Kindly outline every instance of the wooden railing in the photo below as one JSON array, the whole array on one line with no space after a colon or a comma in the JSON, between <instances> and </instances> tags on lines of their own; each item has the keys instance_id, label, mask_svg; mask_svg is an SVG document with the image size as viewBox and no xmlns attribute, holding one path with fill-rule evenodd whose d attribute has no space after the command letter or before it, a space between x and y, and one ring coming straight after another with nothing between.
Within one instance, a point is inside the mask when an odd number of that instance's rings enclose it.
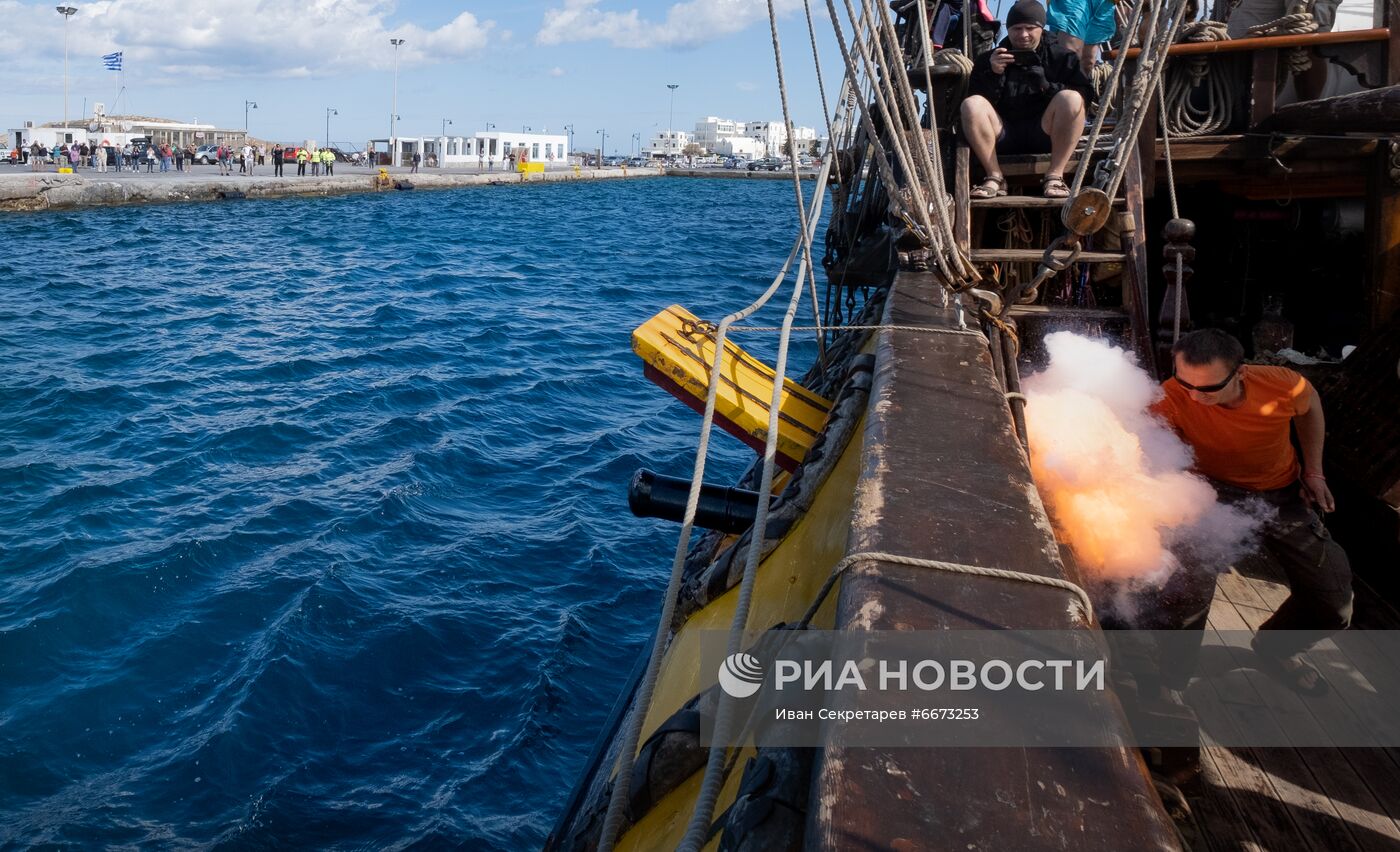
<instances>
[{"instance_id":1,"label":"wooden railing","mask_svg":"<svg viewBox=\"0 0 1400 852\"><path fill-rule=\"evenodd\" d=\"M1363 30L1254 37L1208 42L1177 43L1168 49L1169 57L1252 51L1297 47L1310 47L1334 44L1348 44L1387 41L1391 35L1388 27ZM1129 48L1128 59L1136 58L1142 48ZM1108 59L1116 58L1117 50L1106 53Z\"/></svg>"}]
</instances>

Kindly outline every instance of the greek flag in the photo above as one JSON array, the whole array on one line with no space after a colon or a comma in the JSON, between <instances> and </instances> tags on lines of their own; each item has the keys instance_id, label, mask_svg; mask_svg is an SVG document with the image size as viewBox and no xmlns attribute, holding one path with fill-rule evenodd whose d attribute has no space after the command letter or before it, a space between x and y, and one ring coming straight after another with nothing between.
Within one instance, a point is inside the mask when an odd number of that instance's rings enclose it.
<instances>
[{"instance_id":1,"label":"greek flag","mask_svg":"<svg viewBox=\"0 0 1400 852\"><path fill-rule=\"evenodd\" d=\"M103 64L107 70L122 71L122 62L123 52L116 52L102 56Z\"/></svg>"}]
</instances>

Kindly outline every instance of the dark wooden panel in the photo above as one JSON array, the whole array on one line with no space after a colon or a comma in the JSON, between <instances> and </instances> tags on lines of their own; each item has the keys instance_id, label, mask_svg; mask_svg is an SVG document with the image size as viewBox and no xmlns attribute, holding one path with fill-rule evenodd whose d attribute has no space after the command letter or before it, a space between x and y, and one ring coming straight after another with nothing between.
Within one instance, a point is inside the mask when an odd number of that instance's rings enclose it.
<instances>
[{"instance_id":1,"label":"dark wooden panel","mask_svg":"<svg viewBox=\"0 0 1400 852\"><path fill-rule=\"evenodd\" d=\"M1400 84L1381 88L1316 100L1288 104L1275 110L1270 101L1268 113L1261 115L1259 106L1260 86L1255 83L1255 111L1252 115L1252 121L1270 130L1322 133L1340 133L1353 132L1386 133L1400 132ZM1260 73L1262 53L1256 55L1256 74Z\"/></svg>"},{"instance_id":2,"label":"dark wooden panel","mask_svg":"<svg viewBox=\"0 0 1400 852\"><path fill-rule=\"evenodd\" d=\"M1277 86L1278 63L1279 59L1277 50L1261 50L1253 54L1251 82L1251 102L1250 127L1256 127L1275 113L1275 102Z\"/></svg>"},{"instance_id":3,"label":"dark wooden panel","mask_svg":"<svg viewBox=\"0 0 1400 852\"><path fill-rule=\"evenodd\" d=\"M1037 262L1043 257L1043 249L980 248L972 250L972 261ZM1085 263L1098 262L1124 262L1127 256L1121 252L1086 251L1080 253L1077 262ZM1055 256L1062 259L1069 256L1069 251L1056 251Z\"/></svg>"}]
</instances>

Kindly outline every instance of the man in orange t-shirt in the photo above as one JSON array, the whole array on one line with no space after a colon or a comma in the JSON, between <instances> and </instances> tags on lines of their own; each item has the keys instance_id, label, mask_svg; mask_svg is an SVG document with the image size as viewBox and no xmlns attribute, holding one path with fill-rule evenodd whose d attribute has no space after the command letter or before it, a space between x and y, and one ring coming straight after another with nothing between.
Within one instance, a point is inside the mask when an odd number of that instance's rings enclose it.
<instances>
[{"instance_id":1,"label":"man in orange t-shirt","mask_svg":"<svg viewBox=\"0 0 1400 852\"><path fill-rule=\"evenodd\" d=\"M1280 675L1298 691L1316 695L1328 688L1317 670L1297 656L1318 640L1349 625L1352 608L1351 571L1345 551L1331 538L1314 507L1326 514L1336 506L1323 474L1324 417L1320 399L1312 385L1293 369L1243 364L1244 349L1234 337L1217 329L1204 329L1183 335L1173 347L1174 375L1162 384L1166 396L1152 408L1170 424L1195 453L1195 471L1211 480L1223 500L1232 501L1255 495L1276 511L1263 530L1264 547L1285 568L1291 595L1261 627L1252 644L1261 665ZM1296 430L1302 455L1301 466L1290 437L1290 426ZM1204 592L1206 610L1215 585L1212 581Z\"/></svg>"}]
</instances>

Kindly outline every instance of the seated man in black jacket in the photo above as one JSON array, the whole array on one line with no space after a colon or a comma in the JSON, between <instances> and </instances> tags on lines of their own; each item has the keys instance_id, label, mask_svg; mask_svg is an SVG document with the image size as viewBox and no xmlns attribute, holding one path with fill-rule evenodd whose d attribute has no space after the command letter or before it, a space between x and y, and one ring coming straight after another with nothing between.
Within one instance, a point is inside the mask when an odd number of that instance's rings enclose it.
<instances>
[{"instance_id":1,"label":"seated man in black jacket","mask_svg":"<svg viewBox=\"0 0 1400 852\"><path fill-rule=\"evenodd\" d=\"M996 49L976 59L969 86L970 93L961 106L962 128L968 144L983 167L988 178L970 191L973 197L982 198L1006 194L1006 186L996 154L1051 153L1051 160L1042 191L1046 197L1065 197L1069 194L1063 172L1084 129L1086 107L1093 85L1083 72L1076 54L1043 40L1046 9L1036 0L1019 0L1007 15L1008 36Z\"/></svg>"}]
</instances>

